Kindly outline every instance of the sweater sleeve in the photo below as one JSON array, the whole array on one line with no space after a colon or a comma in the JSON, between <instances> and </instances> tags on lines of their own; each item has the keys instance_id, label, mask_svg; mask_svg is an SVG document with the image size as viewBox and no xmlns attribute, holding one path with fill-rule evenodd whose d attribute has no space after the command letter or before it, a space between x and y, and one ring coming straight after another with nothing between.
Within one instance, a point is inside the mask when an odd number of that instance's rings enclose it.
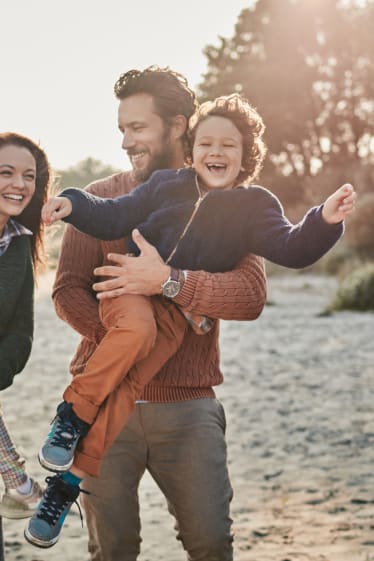
<instances>
[{"instance_id":1,"label":"sweater sleeve","mask_svg":"<svg viewBox=\"0 0 374 561\"><path fill-rule=\"evenodd\" d=\"M4 390L12 384L14 376L23 370L27 362L31 352L32 342L32 337L16 331L17 332L11 332L0 338L0 390Z\"/></svg>"},{"instance_id":2,"label":"sweater sleeve","mask_svg":"<svg viewBox=\"0 0 374 561\"><path fill-rule=\"evenodd\" d=\"M93 269L102 265L105 260L102 244L98 239L82 233L70 225L67 225L62 241L56 275L52 293L52 297L57 315L83 337L94 343L98 344L104 336L106 332L100 319L98 301L92 287L93 283L98 281ZM86 188L88 192L103 194L112 196L113 192L123 192L130 189L131 185L128 181L126 174L122 173L115 177L97 181Z\"/></svg>"},{"instance_id":3,"label":"sweater sleeve","mask_svg":"<svg viewBox=\"0 0 374 561\"><path fill-rule=\"evenodd\" d=\"M103 258L100 241L84 234L68 225L63 236L52 295L57 315L66 322L81 335L96 343L100 341L106 333L100 319L97 297L91 287L97 279L93 273L94 269L102 264Z\"/></svg>"},{"instance_id":4,"label":"sweater sleeve","mask_svg":"<svg viewBox=\"0 0 374 561\"><path fill-rule=\"evenodd\" d=\"M140 185L129 194L113 198L104 198L98 197L88 192L73 188L66 189L59 195L69 199L72 204L72 213L63 220L71 224L84 233L102 240L115 240L129 235L134 228L145 220L152 210L153 194L157 185L157 176L153 175L149 181Z\"/></svg>"},{"instance_id":5,"label":"sweater sleeve","mask_svg":"<svg viewBox=\"0 0 374 561\"><path fill-rule=\"evenodd\" d=\"M294 225L285 217L283 209L277 197L265 189L253 187L248 190L253 189L254 201L251 206L255 210L248 221L248 243L250 251L262 256L276 264L291 268L303 268L311 265L329 251L342 235L344 228L342 223L332 225L325 222L322 216L322 206L311 208L299 223Z\"/></svg>"},{"instance_id":6,"label":"sweater sleeve","mask_svg":"<svg viewBox=\"0 0 374 561\"><path fill-rule=\"evenodd\" d=\"M27 247L27 255L22 255L18 252L18 262L24 262L24 271L22 277L22 286L16 292L17 302L13 308L11 317L9 317L5 329L1 329L0 340L0 390L4 390L12 384L14 376L23 370L29 358L32 346L33 336L34 306L34 291L33 268L28 244ZM7 293L10 300L14 291L7 289ZM1 289L0 293L5 292Z\"/></svg>"},{"instance_id":7,"label":"sweater sleeve","mask_svg":"<svg viewBox=\"0 0 374 561\"><path fill-rule=\"evenodd\" d=\"M23 241L21 237L13 239L10 246L7 251L6 255L7 259L0 259L0 335L11 320L17 307L17 303L19 299L26 272L27 263L23 250ZM21 253L17 250L10 267L8 264L9 260L9 256L13 251L16 246L20 248Z\"/></svg>"},{"instance_id":8,"label":"sweater sleeve","mask_svg":"<svg viewBox=\"0 0 374 561\"><path fill-rule=\"evenodd\" d=\"M210 273L203 271L187 271L187 278L179 295L175 298L175 302L192 313L205 315L215 319L234 320L254 320L260 315L266 302L266 280L263 259L253 255L247 255L233 270L223 273Z\"/></svg>"}]
</instances>

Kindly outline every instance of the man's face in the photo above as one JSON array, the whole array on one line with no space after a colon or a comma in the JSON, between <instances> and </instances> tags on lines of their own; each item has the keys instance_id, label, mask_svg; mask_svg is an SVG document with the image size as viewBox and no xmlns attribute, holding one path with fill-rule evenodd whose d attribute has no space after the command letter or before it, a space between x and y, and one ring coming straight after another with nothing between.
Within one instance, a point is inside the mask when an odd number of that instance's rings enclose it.
<instances>
[{"instance_id":1,"label":"man's face","mask_svg":"<svg viewBox=\"0 0 374 561\"><path fill-rule=\"evenodd\" d=\"M170 137L170 132L157 112L151 94L139 93L126 98L120 101L118 112L118 125L123 137L122 142L122 148L127 152L132 166L135 179L139 182L147 180L153 171L173 167L175 147Z\"/></svg>"}]
</instances>

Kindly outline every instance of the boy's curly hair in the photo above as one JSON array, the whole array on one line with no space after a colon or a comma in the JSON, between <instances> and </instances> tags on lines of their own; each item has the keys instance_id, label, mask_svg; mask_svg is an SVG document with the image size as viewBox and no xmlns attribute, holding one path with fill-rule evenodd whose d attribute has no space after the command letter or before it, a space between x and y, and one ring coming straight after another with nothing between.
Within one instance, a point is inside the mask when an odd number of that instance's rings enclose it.
<instances>
[{"instance_id":1,"label":"boy's curly hair","mask_svg":"<svg viewBox=\"0 0 374 561\"><path fill-rule=\"evenodd\" d=\"M237 179L239 184L247 184L253 181L258 175L261 169L266 152L266 147L262 138L265 128L262 118L254 107L244 98L238 94L235 93L230 95L217 97L215 100L202 103L190 120L189 138L192 147L194 142L198 125L207 118L213 116L218 116L226 118L232 122L242 135L243 145L242 168Z\"/></svg>"}]
</instances>

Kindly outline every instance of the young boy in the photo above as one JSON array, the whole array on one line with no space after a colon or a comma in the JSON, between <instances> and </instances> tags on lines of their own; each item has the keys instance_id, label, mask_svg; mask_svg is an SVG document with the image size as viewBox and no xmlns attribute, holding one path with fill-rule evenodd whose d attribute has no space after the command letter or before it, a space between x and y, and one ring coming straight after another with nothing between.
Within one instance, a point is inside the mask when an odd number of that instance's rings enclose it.
<instances>
[{"instance_id":1,"label":"young boy","mask_svg":"<svg viewBox=\"0 0 374 561\"><path fill-rule=\"evenodd\" d=\"M64 518L79 493L79 482L86 473L97 476L101 459L129 417L143 388L177 349L188 326L182 311L172 303L184 279L184 270L205 270L211 272L222 272L232 269L247 253L255 253L281 265L298 268L312 264L334 245L343 232L342 220L354 209L355 194L351 186L343 186L326 200L324 205L311 209L295 227L285 217L278 199L264 188L255 186L245 188L240 185L254 179L260 169L265 153L262 137L264 126L259 114L239 95L234 94L202 105L193 118L190 128L193 168L156 171L147 182L139 186L130 194L114 199L100 199L78 189L67 189L58 197L49 200L43 211L43 218L48 224L62 218L86 233L102 239L115 239L129 234L137 227L144 237L157 248L161 256L170 266L170 274L160 288L160 297L127 296L100 302L100 313L107 333L81 374L76 376L65 391L50 433L39 453L40 463L49 470L64 473L51 478L36 515L31 519L25 534L29 541L41 547L51 547L58 539ZM102 420L101 405L111 392L117 392L121 405L120 414ZM80 439L80 467L73 465L76 447ZM138 248L130 241L130 250L137 256Z\"/></svg>"}]
</instances>

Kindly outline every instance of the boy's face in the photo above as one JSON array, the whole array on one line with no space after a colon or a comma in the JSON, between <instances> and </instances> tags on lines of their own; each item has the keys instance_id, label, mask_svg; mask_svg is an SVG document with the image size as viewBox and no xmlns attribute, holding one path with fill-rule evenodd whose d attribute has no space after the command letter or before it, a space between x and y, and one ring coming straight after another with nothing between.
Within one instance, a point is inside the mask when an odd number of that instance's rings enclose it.
<instances>
[{"instance_id":1,"label":"boy's face","mask_svg":"<svg viewBox=\"0 0 374 561\"><path fill-rule=\"evenodd\" d=\"M217 116L209 116L198 125L196 131L192 154L193 158L193 166L207 189L230 189L236 185L236 180L239 174L242 163L243 143L241 134L234 124L228 118Z\"/></svg>"},{"instance_id":2,"label":"boy's face","mask_svg":"<svg viewBox=\"0 0 374 561\"><path fill-rule=\"evenodd\" d=\"M175 143L172 139L170 131L165 125L162 119L157 113L152 96L144 93L138 93L121 100L118 109L118 125L122 135L122 148L126 151L131 162L135 179L140 182L147 180L153 171L160 169L171 168L175 167L174 163L175 155Z\"/></svg>"}]
</instances>

